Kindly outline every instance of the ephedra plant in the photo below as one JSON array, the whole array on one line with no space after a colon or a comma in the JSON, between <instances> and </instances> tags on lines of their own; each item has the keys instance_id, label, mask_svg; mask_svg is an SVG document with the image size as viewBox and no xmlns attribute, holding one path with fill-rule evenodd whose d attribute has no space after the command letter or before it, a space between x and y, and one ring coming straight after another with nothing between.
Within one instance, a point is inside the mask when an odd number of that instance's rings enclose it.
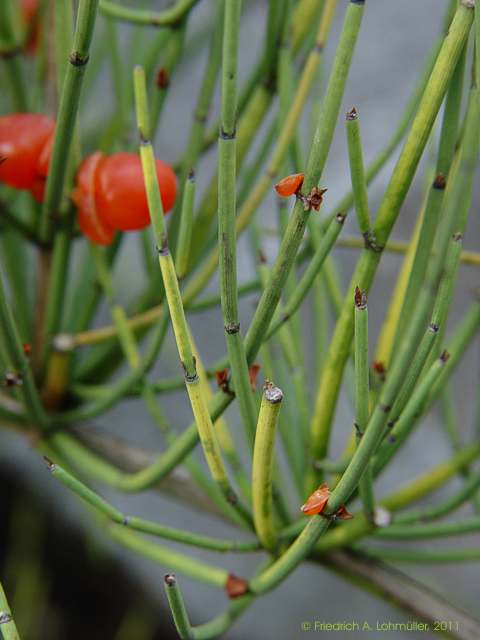
<instances>
[{"instance_id":1,"label":"ephedra plant","mask_svg":"<svg viewBox=\"0 0 480 640\"><path fill-rule=\"evenodd\" d=\"M379 478L440 397L447 397L450 381L480 326L478 290L457 326L446 329L462 261L480 265L479 255L461 249L470 210L479 144L480 23L472 0L447 2L442 37L433 46L412 96L378 156L365 165L360 115L354 107L342 114L344 88L360 81L349 74L366 6L362 0L268 0L261 53L243 83L239 83L241 0L178 0L164 10L107 0L18 2L3 0L0 11L3 100L0 120L2 260L0 299L1 425L22 434L44 456L52 477L88 506L93 523L119 544L159 564L179 637L211 639L224 634L240 614L285 580L302 562L318 562L428 621L442 619L459 621L448 633L464 638L480 637L480 624L387 563L480 561L478 546L428 550L401 543L480 531L479 440L463 443L448 398L450 458L403 482L394 493L379 496ZM182 498L238 527L238 535L230 540L201 534L171 527L160 515L153 521L127 515L101 497L103 485L128 493L173 489L180 466L189 474L191 491ZM157 125L175 106L168 94L180 64L204 45L209 47L198 96L192 95L186 147L172 167L153 155ZM133 396L141 399L162 436L151 464L133 471L129 463L129 445L96 433L90 422ZM405 253L378 341L369 338L368 296L390 251ZM410 242L396 243L390 237L428 144L435 160ZM183 576L225 591L224 612L193 626L179 586ZM114 269L130 257L126 247L139 237L145 263L144 288L133 292L128 309L120 305ZM339 201L322 179L336 127L344 127L348 150L344 168L351 187ZM91 88L106 63L114 86L112 118L88 132L81 124L99 99ZM217 309L215 336L225 353L218 362L205 362L194 340L198 310ZM264 199L275 188L278 195L275 258L268 262L263 251L267 229L260 216ZM170 327L178 355L178 376L154 380L151 371L169 340ZM258 568L252 575L233 575L221 558L223 552L256 553ZM358 261L346 288L336 270L336 246L357 247ZM168 423L161 408L177 390L192 416L191 425ZM397 158L377 210L369 203L369 185L392 157ZM343 13L340 36L328 45L335 51L324 88L319 73L335 13ZM247 281L238 270L238 238L249 235L256 278ZM196 42L186 29L192 16L207 4L208 28ZM1 632L4 638L18 638L13 615L1 591ZM195 178L207 153L218 158L206 189L197 191ZM341 388L352 405L349 428L335 421ZM252 292L257 302L246 324L240 324L239 304ZM312 101L315 124L306 143L299 127ZM444 501L429 495L456 478L461 486ZM344 433L344 454L331 457L332 428ZM239 434L223 415L231 405L238 409ZM444 518L469 501L475 516ZM342 237L346 214L355 217L355 236ZM99 306L108 307L111 322L98 327ZM303 326L307 311L312 314L314 344ZM196 558L196 548L212 551L211 563ZM169 549L169 540L184 545L184 551ZM306 347L312 352L313 368L303 355Z\"/></svg>"}]
</instances>

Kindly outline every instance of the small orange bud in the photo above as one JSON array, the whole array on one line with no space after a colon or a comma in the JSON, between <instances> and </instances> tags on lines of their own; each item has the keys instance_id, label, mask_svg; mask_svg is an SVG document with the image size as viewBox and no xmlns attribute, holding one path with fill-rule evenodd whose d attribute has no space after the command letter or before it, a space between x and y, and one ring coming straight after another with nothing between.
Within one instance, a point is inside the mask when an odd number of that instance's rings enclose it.
<instances>
[{"instance_id":1,"label":"small orange bud","mask_svg":"<svg viewBox=\"0 0 480 640\"><path fill-rule=\"evenodd\" d=\"M302 505L301 510L307 516L319 514L324 510L327 504L330 494L330 490L327 484L323 483L307 500L305 504Z\"/></svg>"},{"instance_id":2,"label":"small orange bud","mask_svg":"<svg viewBox=\"0 0 480 640\"><path fill-rule=\"evenodd\" d=\"M257 379L257 377L261 367L258 363L253 363L249 368L249 377L252 390L252 391L256 391Z\"/></svg>"},{"instance_id":3,"label":"small orange bud","mask_svg":"<svg viewBox=\"0 0 480 640\"><path fill-rule=\"evenodd\" d=\"M288 197L293 195L297 193L301 187L303 183L304 179L304 173L296 173L288 176L279 181L274 187L277 193L282 197Z\"/></svg>"},{"instance_id":4,"label":"small orange bud","mask_svg":"<svg viewBox=\"0 0 480 640\"><path fill-rule=\"evenodd\" d=\"M353 514L352 514L346 509L345 505L342 505L335 513L334 515L335 519L344 520L349 520L353 518Z\"/></svg>"},{"instance_id":5,"label":"small orange bud","mask_svg":"<svg viewBox=\"0 0 480 640\"><path fill-rule=\"evenodd\" d=\"M217 384L220 389L225 392L229 392L229 370L226 368L215 372L215 376Z\"/></svg>"},{"instance_id":6,"label":"small orange bud","mask_svg":"<svg viewBox=\"0 0 480 640\"><path fill-rule=\"evenodd\" d=\"M245 580L234 575L235 574L230 573L225 584L225 589L229 598L233 599L245 595L248 591L248 582Z\"/></svg>"},{"instance_id":7,"label":"small orange bud","mask_svg":"<svg viewBox=\"0 0 480 640\"><path fill-rule=\"evenodd\" d=\"M29 356L31 353L32 347L30 343L24 343L23 346L23 351L26 356Z\"/></svg>"}]
</instances>

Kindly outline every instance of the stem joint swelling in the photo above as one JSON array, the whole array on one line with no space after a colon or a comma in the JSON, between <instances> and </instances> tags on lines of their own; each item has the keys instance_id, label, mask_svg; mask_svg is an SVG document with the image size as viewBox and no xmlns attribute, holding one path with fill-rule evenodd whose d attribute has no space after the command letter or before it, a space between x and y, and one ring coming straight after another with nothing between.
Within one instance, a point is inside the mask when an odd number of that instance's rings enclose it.
<instances>
[{"instance_id":1,"label":"stem joint swelling","mask_svg":"<svg viewBox=\"0 0 480 640\"><path fill-rule=\"evenodd\" d=\"M226 140L235 140L236 136L236 126L235 126L232 132L228 132L222 127L221 126L219 135L221 139Z\"/></svg>"},{"instance_id":2,"label":"stem joint swelling","mask_svg":"<svg viewBox=\"0 0 480 640\"><path fill-rule=\"evenodd\" d=\"M82 67L88 64L90 55L83 55L79 52L77 51L72 53L69 57L69 61L72 66L77 67Z\"/></svg>"},{"instance_id":3,"label":"stem joint swelling","mask_svg":"<svg viewBox=\"0 0 480 640\"><path fill-rule=\"evenodd\" d=\"M228 335L234 335L239 333L240 329L240 323L238 322L234 322L232 321L225 325L225 330Z\"/></svg>"}]
</instances>

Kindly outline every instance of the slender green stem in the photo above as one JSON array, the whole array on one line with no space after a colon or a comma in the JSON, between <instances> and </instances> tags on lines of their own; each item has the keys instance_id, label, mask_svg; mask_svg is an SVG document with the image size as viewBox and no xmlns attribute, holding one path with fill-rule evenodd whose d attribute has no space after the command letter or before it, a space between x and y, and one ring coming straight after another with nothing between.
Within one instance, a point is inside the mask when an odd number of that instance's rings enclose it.
<instances>
[{"instance_id":1,"label":"slender green stem","mask_svg":"<svg viewBox=\"0 0 480 640\"><path fill-rule=\"evenodd\" d=\"M20 640L20 637L18 633L14 619L1 583L0 584L0 634L4 640Z\"/></svg>"},{"instance_id":2,"label":"slender green stem","mask_svg":"<svg viewBox=\"0 0 480 640\"><path fill-rule=\"evenodd\" d=\"M436 226L438 225L438 213L441 209L444 198L445 188L454 154L455 146L457 141L459 117L460 113L465 62L465 51L457 64L447 94L436 165L435 170L435 179L429 191L415 252L397 328L397 345L416 304L421 285L426 273L429 255L433 247Z\"/></svg>"},{"instance_id":3,"label":"slender green stem","mask_svg":"<svg viewBox=\"0 0 480 640\"><path fill-rule=\"evenodd\" d=\"M436 564L480 561L480 549L476 548L464 549L430 550L426 549L418 550L410 550L383 548L366 547L362 546L361 551L369 556L391 562L402 562L416 564Z\"/></svg>"},{"instance_id":4,"label":"slender green stem","mask_svg":"<svg viewBox=\"0 0 480 640\"><path fill-rule=\"evenodd\" d=\"M190 640L194 637L182 594L175 575L173 574L166 574L164 577L164 587L173 617L176 628L181 640Z\"/></svg>"},{"instance_id":5,"label":"slender green stem","mask_svg":"<svg viewBox=\"0 0 480 640\"><path fill-rule=\"evenodd\" d=\"M82 83L89 57L90 44L92 40L98 5L98 0L81 0L79 5L72 49L68 62L57 117L57 121L51 159L47 181L40 228L40 237L43 242L49 242L55 217L59 209L70 151L82 87Z\"/></svg>"},{"instance_id":6,"label":"slender green stem","mask_svg":"<svg viewBox=\"0 0 480 640\"><path fill-rule=\"evenodd\" d=\"M355 360L355 423L357 446L366 431L369 418L369 385L368 310L366 293L357 288L355 292L355 317L354 338ZM362 499L365 516L370 520L374 518L375 503L372 480L372 468L369 464L360 481L359 487L360 495Z\"/></svg>"},{"instance_id":7,"label":"slender green stem","mask_svg":"<svg viewBox=\"0 0 480 640\"><path fill-rule=\"evenodd\" d=\"M229 501L235 502L236 498L224 467L218 442L216 438L212 421L206 402L200 389L200 384L189 336L189 332L182 303L173 260L169 250L167 235L155 166L155 160L149 136L150 130L146 96L145 76L142 68L136 67L134 73L135 93L137 113L137 121L141 141L140 152L147 196L154 234L159 254L159 263L165 289L166 299L173 327L179 355L185 376L185 383L204 452L212 477L219 485Z\"/></svg>"},{"instance_id":8,"label":"slender green stem","mask_svg":"<svg viewBox=\"0 0 480 640\"><path fill-rule=\"evenodd\" d=\"M48 419L44 411L34 379L29 360L25 353L12 312L7 299L7 293L4 287L3 277L0 273L0 323L2 330L0 340L3 355L6 359L5 363L9 369L9 373L13 376L12 381L13 386L18 386L18 392L33 424L42 429L47 427Z\"/></svg>"},{"instance_id":9,"label":"slender green stem","mask_svg":"<svg viewBox=\"0 0 480 640\"><path fill-rule=\"evenodd\" d=\"M399 539L408 540L429 539L448 536L460 535L478 532L480 529L480 517L477 516L461 520L449 522L409 525L391 525L376 532L375 537L382 539Z\"/></svg>"},{"instance_id":10,"label":"slender green stem","mask_svg":"<svg viewBox=\"0 0 480 640\"><path fill-rule=\"evenodd\" d=\"M463 486L454 494L438 504L433 506L408 511L397 516L393 520L394 524L404 525L419 522L425 522L429 520L434 520L448 514L456 509L469 500L477 492L480 487L480 474L472 474L472 476L463 482Z\"/></svg>"},{"instance_id":11,"label":"slender green stem","mask_svg":"<svg viewBox=\"0 0 480 640\"><path fill-rule=\"evenodd\" d=\"M363 5L351 2L346 12L344 24L326 93L324 104L312 145L301 193L308 195L320 179L331 144L341 102L363 14ZM267 331L282 290L298 251L310 210L305 206L301 199L297 198L288 226L279 249L278 256L272 268L269 283L262 295L246 337L247 358L252 351L256 353Z\"/></svg>"},{"instance_id":12,"label":"slender green stem","mask_svg":"<svg viewBox=\"0 0 480 640\"><path fill-rule=\"evenodd\" d=\"M255 437L255 443L253 455L252 478L253 512L256 532L263 546L271 551L275 549L277 542L272 507L272 487L273 461L275 446L275 434L283 395L282 391L271 383L267 383L262 398Z\"/></svg>"},{"instance_id":13,"label":"slender green stem","mask_svg":"<svg viewBox=\"0 0 480 640\"><path fill-rule=\"evenodd\" d=\"M314 283L314 282L331 251L343 227L345 219L345 215L339 212L332 220L328 226L325 234L321 239L305 272L297 284L293 293L287 301L278 318L273 321L266 335L265 341L278 330L286 320L290 319L298 310Z\"/></svg>"},{"instance_id":14,"label":"slender green stem","mask_svg":"<svg viewBox=\"0 0 480 640\"><path fill-rule=\"evenodd\" d=\"M180 183L184 183L188 176L196 167L202 148L202 144L207 121L220 67L223 37L224 9L224 2L217 2L216 11L216 23L214 27L209 46L208 57L196 103L189 135L185 150L181 162ZM169 234L172 244L175 249L180 226L183 219L180 215L182 204L179 199L175 204L169 229ZM185 266L183 277L186 272L188 266Z\"/></svg>"},{"instance_id":15,"label":"slender green stem","mask_svg":"<svg viewBox=\"0 0 480 640\"><path fill-rule=\"evenodd\" d=\"M449 31L445 38L428 82L421 102L400 156L378 211L374 229L377 245L381 248L385 245L411 183L452 74L466 42L473 19L473 11L465 6L459 5ZM350 347L353 334L353 316L351 302L354 287L359 286L368 291L380 260L381 252L366 248L363 252L352 279L332 340L317 394L312 426L313 453L315 458L324 458L327 453L330 437L330 431L344 368L350 352ZM312 478L312 487L317 482Z\"/></svg>"},{"instance_id":16,"label":"slender green stem","mask_svg":"<svg viewBox=\"0 0 480 640\"><path fill-rule=\"evenodd\" d=\"M183 196L178 244L176 252L175 263L178 280L182 280L185 276L187 271L193 225L193 211L195 191L195 178L193 170L189 175L186 181Z\"/></svg>"},{"instance_id":17,"label":"slender green stem","mask_svg":"<svg viewBox=\"0 0 480 640\"><path fill-rule=\"evenodd\" d=\"M122 525L113 524L108 526L107 532L112 538L123 546L148 559L160 564L165 568L170 568L193 579L215 587L223 588L228 580L228 571L200 561L166 547L148 541L143 537L130 530Z\"/></svg>"},{"instance_id":18,"label":"slender green stem","mask_svg":"<svg viewBox=\"0 0 480 640\"><path fill-rule=\"evenodd\" d=\"M118 4L110 0L100 0L100 9L103 14L112 18L132 23L138 25L158 27L171 26L178 24L199 0L179 0L172 6L161 12L157 12L146 10L129 8Z\"/></svg>"},{"instance_id":19,"label":"slender green stem","mask_svg":"<svg viewBox=\"0 0 480 640\"><path fill-rule=\"evenodd\" d=\"M367 243L372 240L370 237L371 231L370 212L368 200L367 185L364 166L362 145L361 141L359 120L357 111L354 107L346 116L346 126L352 189L359 228L362 235Z\"/></svg>"},{"instance_id":20,"label":"slender green stem","mask_svg":"<svg viewBox=\"0 0 480 640\"><path fill-rule=\"evenodd\" d=\"M321 52L329 33L333 15L333 10L324 14L320 23L315 44L310 53L301 77L280 136L276 144L270 161L267 168L257 182L239 211L236 226L238 235L244 230L268 191L271 187L272 180L278 173L287 154L301 115L316 76L316 71L320 58ZM219 258L218 251L214 251L208 258L201 269L190 282L185 291L185 299L190 302L206 285L217 268ZM239 141L247 140L247 131L251 134L256 132L260 123L246 111L239 125ZM339 53L336 71L340 70L342 74L338 81L332 82L332 88L330 94L333 101L334 88L341 87L344 77L343 69L339 69L343 63L343 59ZM326 123L322 127L323 135L327 134L328 130ZM242 124L245 120L245 132L242 136ZM319 178L312 181L311 187ZM349 38L347 44L353 45ZM342 57L346 49L342 49ZM201 221L200 215L197 220Z\"/></svg>"},{"instance_id":21,"label":"slender green stem","mask_svg":"<svg viewBox=\"0 0 480 640\"><path fill-rule=\"evenodd\" d=\"M258 541L241 541L217 539L177 529L136 517L125 515L71 474L57 464L47 460L48 468L54 478L60 482L71 491L101 514L105 516L114 523L124 525L126 528L176 542L200 548L223 552L248 552L260 549Z\"/></svg>"},{"instance_id":22,"label":"slender green stem","mask_svg":"<svg viewBox=\"0 0 480 640\"><path fill-rule=\"evenodd\" d=\"M248 440L252 447L255 432L256 410L249 377L248 368L240 327L238 311L237 283L236 234L235 228L236 210L236 93L238 44L241 8L241 0L227 0L225 7L225 16L222 61L222 92L221 125L218 144L219 152L218 187L218 231L221 302L227 346L233 382Z\"/></svg>"}]
</instances>

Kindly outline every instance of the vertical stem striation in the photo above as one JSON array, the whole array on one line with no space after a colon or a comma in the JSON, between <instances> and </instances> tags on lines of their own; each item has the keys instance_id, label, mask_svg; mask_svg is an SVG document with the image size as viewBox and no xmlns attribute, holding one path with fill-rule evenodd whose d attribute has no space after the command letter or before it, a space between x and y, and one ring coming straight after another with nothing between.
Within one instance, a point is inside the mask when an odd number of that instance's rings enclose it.
<instances>
[{"instance_id":1,"label":"vertical stem striation","mask_svg":"<svg viewBox=\"0 0 480 640\"><path fill-rule=\"evenodd\" d=\"M368 310L366 293L357 287L355 291L354 301L355 306L354 342L355 364L355 423L357 446L365 432L369 417L369 386L368 335ZM360 481L359 489L363 504L365 516L370 521L374 518L374 499L372 481L372 470L370 464L366 470Z\"/></svg>"},{"instance_id":2,"label":"vertical stem striation","mask_svg":"<svg viewBox=\"0 0 480 640\"><path fill-rule=\"evenodd\" d=\"M213 478L217 482L229 501L236 502L236 496L231 487L224 467L218 442L216 438L212 421L206 402L201 391L199 378L196 369L196 364L189 338L189 332L182 303L178 282L172 257L169 250L167 235L155 166L153 150L149 137L150 129L146 96L145 75L142 68L136 67L134 71L134 77L137 120L141 142L140 153L152 225L159 256L159 263L165 289L165 293L178 350L185 377L185 383L207 463Z\"/></svg>"},{"instance_id":3,"label":"vertical stem striation","mask_svg":"<svg viewBox=\"0 0 480 640\"><path fill-rule=\"evenodd\" d=\"M412 180L451 77L467 39L473 19L473 11L461 4L457 10L448 33L444 40L418 110L379 209L374 228L377 246L380 250L384 246L399 214L400 209ZM315 409L311 427L314 458L321 459L326 456L329 444L331 426L345 365L350 353L354 321L351 300L354 287L357 285L368 291L370 287L380 260L381 252L370 249L365 249L357 265L335 329L316 398ZM310 485L315 486L317 480L313 477Z\"/></svg>"},{"instance_id":4,"label":"vertical stem striation","mask_svg":"<svg viewBox=\"0 0 480 640\"><path fill-rule=\"evenodd\" d=\"M236 99L238 45L241 4L241 0L227 0L225 7L225 15L222 66L222 90L221 123L219 139L218 198L218 213L221 301L227 346L233 381L242 417L250 445L253 445L255 430L255 406L248 373L248 367L240 327L238 312L236 248Z\"/></svg>"},{"instance_id":5,"label":"vertical stem striation","mask_svg":"<svg viewBox=\"0 0 480 640\"><path fill-rule=\"evenodd\" d=\"M275 445L275 434L283 396L282 391L271 383L266 383L259 412L253 457L252 480L253 504L253 513L256 532L263 546L270 551L274 551L277 543L277 537L273 520L272 501L272 486L273 464Z\"/></svg>"}]
</instances>

